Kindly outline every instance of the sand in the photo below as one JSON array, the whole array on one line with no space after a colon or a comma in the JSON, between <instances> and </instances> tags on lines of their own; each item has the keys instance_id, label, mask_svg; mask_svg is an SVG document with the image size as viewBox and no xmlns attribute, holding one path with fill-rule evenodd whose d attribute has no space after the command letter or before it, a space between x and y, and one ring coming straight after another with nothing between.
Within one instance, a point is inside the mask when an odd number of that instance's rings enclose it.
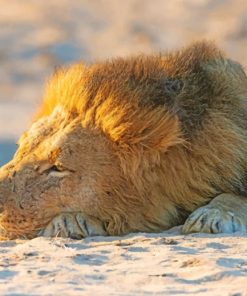
<instances>
[{"instance_id":1,"label":"sand","mask_svg":"<svg viewBox=\"0 0 247 296\"><path fill-rule=\"evenodd\" d=\"M232 235L218 235L196 234L186 236L179 234L179 226L171 231L158 234L132 234L122 237L101 237L87 238L81 241L60 238L52 239L38 238L28 241L4 242L0 243L0 295L7 295L154 295L247 295L247 234L239 233Z\"/></svg>"},{"instance_id":2,"label":"sand","mask_svg":"<svg viewBox=\"0 0 247 296\"><path fill-rule=\"evenodd\" d=\"M32 114L41 100L45 81L56 67L69 64L79 60L89 63L95 60L141 53L165 52L203 38L213 40L232 58L241 62L245 68L247 64L247 0L123 0L52 0L48 1L34 0L0 0L0 165L10 160L15 150L15 143L19 136L30 124ZM247 233L238 233L231 235L214 235L196 234L183 236L178 227L170 231L159 234L131 234L125 237L105 237L89 238L79 241L58 238L54 239L37 238L29 241L0 242L0 295L236 295L247 295Z\"/></svg>"}]
</instances>

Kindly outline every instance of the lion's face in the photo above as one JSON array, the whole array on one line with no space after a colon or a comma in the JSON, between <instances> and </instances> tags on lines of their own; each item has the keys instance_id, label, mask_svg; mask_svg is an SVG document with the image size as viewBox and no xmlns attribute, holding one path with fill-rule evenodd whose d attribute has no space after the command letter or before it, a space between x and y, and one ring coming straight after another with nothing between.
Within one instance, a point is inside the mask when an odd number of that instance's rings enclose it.
<instances>
[{"instance_id":1,"label":"lion's face","mask_svg":"<svg viewBox=\"0 0 247 296\"><path fill-rule=\"evenodd\" d=\"M99 209L99 197L107 200L112 193L110 185L119 182L121 178L118 161L112 150L106 138L96 131L83 128L77 116L69 115L58 106L51 115L40 119L31 126L30 130L19 139L19 147L12 161L0 170L0 191L2 203L1 223L2 231L1 236L11 238L25 236L31 237L36 235L51 219L62 212L71 212L83 209L87 215L97 216Z\"/></svg>"}]
</instances>

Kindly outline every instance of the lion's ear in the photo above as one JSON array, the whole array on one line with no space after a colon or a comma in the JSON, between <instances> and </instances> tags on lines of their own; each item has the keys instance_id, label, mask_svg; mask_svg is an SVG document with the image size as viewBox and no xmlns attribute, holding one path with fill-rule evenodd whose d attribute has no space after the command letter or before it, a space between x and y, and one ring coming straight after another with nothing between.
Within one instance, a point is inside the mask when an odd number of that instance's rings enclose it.
<instances>
[{"instance_id":1,"label":"lion's ear","mask_svg":"<svg viewBox=\"0 0 247 296\"><path fill-rule=\"evenodd\" d=\"M175 79L169 78L171 79L167 79L164 83L164 90L166 95L171 96L173 97L178 95L182 90L184 85L184 82L180 79Z\"/></svg>"}]
</instances>

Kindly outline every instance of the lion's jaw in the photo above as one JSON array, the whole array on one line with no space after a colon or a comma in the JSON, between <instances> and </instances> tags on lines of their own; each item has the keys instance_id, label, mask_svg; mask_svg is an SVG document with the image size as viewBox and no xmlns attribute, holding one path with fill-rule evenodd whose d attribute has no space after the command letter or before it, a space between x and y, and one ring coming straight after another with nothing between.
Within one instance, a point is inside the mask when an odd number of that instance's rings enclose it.
<instances>
[{"instance_id":1,"label":"lion's jaw","mask_svg":"<svg viewBox=\"0 0 247 296\"><path fill-rule=\"evenodd\" d=\"M11 162L0 169L0 194L2 209L0 220L1 230L0 234L3 238L32 237L36 236L41 229L45 227L51 219L62 212L79 211L82 207L87 215L97 216L98 207L97 196L109 191L108 180L118 179L119 170L116 158L111 152L106 139L97 132L82 128L80 120L77 116L66 113L63 109L57 107L52 114L39 120L31 126L30 130L19 139L19 148Z\"/></svg>"}]
</instances>

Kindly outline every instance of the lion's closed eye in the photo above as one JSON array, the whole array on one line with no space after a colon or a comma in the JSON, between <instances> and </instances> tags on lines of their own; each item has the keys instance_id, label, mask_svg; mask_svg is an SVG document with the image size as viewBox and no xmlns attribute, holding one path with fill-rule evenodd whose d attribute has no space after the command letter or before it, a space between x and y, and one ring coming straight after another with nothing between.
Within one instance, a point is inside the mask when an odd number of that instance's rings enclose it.
<instances>
[{"instance_id":1,"label":"lion's closed eye","mask_svg":"<svg viewBox=\"0 0 247 296\"><path fill-rule=\"evenodd\" d=\"M47 174L54 172L62 172L66 170L66 169L58 165L54 165L56 164L53 165L45 171Z\"/></svg>"},{"instance_id":2,"label":"lion's closed eye","mask_svg":"<svg viewBox=\"0 0 247 296\"><path fill-rule=\"evenodd\" d=\"M49 176L50 177L63 177L69 175L72 171L66 168L59 164L51 164L46 163L39 167L39 170L38 170L40 174L45 174Z\"/></svg>"},{"instance_id":3,"label":"lion's closed eye","mask_svg":"<svg viewBox=\"0 0 247 296\"><path fill-rule=\"evenodd\" d=\"M58 178L64 177L72 173L71 172L71 171L65 168L60 165L56 164L53 165L44 172L50 177L60 177Z\"/></svg>"}]
</instances>

